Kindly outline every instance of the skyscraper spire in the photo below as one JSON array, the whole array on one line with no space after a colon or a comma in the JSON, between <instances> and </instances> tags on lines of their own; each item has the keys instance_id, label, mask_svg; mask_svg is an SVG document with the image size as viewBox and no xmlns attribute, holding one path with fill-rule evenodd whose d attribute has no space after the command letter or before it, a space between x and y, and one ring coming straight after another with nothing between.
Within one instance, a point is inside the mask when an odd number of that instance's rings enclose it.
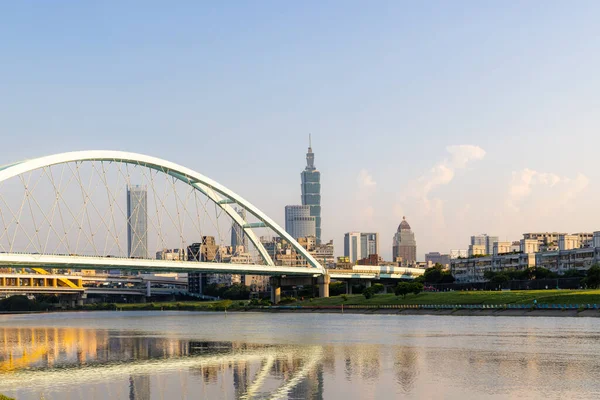
<instances>
[{"instance_id":1,"label":"skyscraper spire","mask_svg":"<svg viewBox=\"0 0 600 400\"><path fill-rule=\"evenodd\" d=\"M309 171L313 171L316 169L314 165L314 154L312 150L311 135L309 132L309 144L308 151L306 155L307 165L305 169L305 170Z\"/></svg>"},{"instance_id":2,"label":"skyscraper spire","mask_svg":"<svg viewBox=\"0 0 600 400\"><path fill-rule=\"evenodd\" d=\"M310 216L315 218L316 234L317 244L321 244L321 216L320 173L316 168L314 164L314 158L315 156L312 150L312 138L309 132L309 146L306 155L307 164L304 170L301 174L302 200L302 205L310 207Z\"/></svg>"}]
</instances>

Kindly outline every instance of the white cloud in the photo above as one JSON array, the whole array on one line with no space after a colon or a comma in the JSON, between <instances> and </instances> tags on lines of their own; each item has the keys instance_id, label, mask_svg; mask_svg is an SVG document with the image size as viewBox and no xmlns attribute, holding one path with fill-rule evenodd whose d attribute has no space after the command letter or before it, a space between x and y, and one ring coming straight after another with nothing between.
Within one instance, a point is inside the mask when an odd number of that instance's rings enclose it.
<instances>
[{"instance_id":1,"label":"white cloud","mask_svg":"<svg viewBox=\"0 0 600 400\"><path fill-rule=\"evenodd\" d=\"M450 185L461 171L469 167L475 162L483 159L487 152L477 145L454 145L446 147L447 155L441 160L436 163L425 173L415 180L403 186L399 194L399 201L391 207L398 221L405 215L414 229L423 252L432 251L448 251L451 243L456 242L458 234L467 228L464 223L464 218L470 209L470 204L460 211L446 215L447 204L454 204L452 199L434 195L435 191L442 187ZM462 188L456 192L464 192ZM453 226L452 230L447 228Z\"/></svg>"},{"instance_id":2,"label":"white cloud","mask_svg":"<svg viewBox=\"0 0 600 400\"><path fill-rule=\"evenodd\" d=\"M437 187L449 184L453 180L457 170L466 168L470 162L484 159L486 152L481 147L473 145L454 145L446 147L449 157L433 166L429 172L419 178L411 184L406 197L411 197L420 201L426 212L432 211L435 208L441 207L441 200L437 199L435 200L436 207L432 207L432 203L429 197L430 192Z\"/></svg>"},{"instance_id":3,"label":"white cloud","mask_svg":"<svg viewBox=\"0 0 600 400\"><path fill-rule=\"evenodd\" d=\"M561 177L552 173L539 172L528 168L518 171L512 172L512 178L509 188L506 203L509 209L517 212L521 210L525 202L530 202L529 206L537 212L545 213L564 205L588 187L589 180L586 176L580 173L573 179L565 177Z\"/></svg>"},{"instance_id":4,"label":"white cloud","mask_svg":"<svg viewBox=\"0 0 600 400\"><path fill-rule=\"evenodd\" d=\"M357 185L356 199L358 212L355 216L359 219L355 223L360 226L365 227L360 229L372 228L374 224L375 209L372 204L373 202L373 196L375 192L377 184L370 173L366 169L362 169L359 173L356 179Z\"/></svg>"},{"instance_id":5,"label":"white cloud","mask_svg":"<svg viewBox=\"0 0 600 400\"><path fill-rule=\"evenodd\" d=\"M375 186L376 182L374 181L372 176L366 169L362 169L357 177L357 182L360 190L361 189Z\"/></svg>"}]
</instances>

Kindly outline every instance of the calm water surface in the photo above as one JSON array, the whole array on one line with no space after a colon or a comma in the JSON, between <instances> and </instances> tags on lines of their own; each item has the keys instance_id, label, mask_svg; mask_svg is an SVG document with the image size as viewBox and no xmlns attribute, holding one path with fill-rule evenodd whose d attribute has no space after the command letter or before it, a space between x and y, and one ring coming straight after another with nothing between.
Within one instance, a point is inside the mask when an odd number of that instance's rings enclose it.
<instances>
[{"instance_id":1,"label":"calm water surface","mask_svg":"<svg viewBox=\"0 0 600 400\"><path fill-rule=\"evenodd\" d=\"M19 399L264 399L378 399L393 398L422 399L540 398L555 399L600 399L600 318L461 317L312 314L146 312L95 312L0 316L0 393Z\"/></svg>"}]
</instances>

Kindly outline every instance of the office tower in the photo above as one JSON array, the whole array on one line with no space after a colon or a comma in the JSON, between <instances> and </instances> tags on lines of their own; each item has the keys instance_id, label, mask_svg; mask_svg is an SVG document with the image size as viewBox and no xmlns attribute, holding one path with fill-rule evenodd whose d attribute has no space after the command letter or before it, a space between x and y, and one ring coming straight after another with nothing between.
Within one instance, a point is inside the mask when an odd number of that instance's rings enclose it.
<instances>
[{"instance_id":1,"label":"office tower","mask_svg":"<svg viewBox=\"0 0 600 400\"><path fill-rule=\"evenodd\" d=\"M231 231L231 239L232 255L238 255L240 246L244 246L242 252L248 252L248 239L242 227L233 220ZM243 209L236 209L236 212L241 216L242 220L246 221L246 210L242 208Z\"/></svg>"},{"instance_id":2,"label":"office tower","mask_svg":"<svg viewBox=\"0 0 600 400\"><path fill-rule=\"evenodd\" d=\"M411 265L416 263L416 243L415 236L404 216L403 219L398 228L393 240L393 250L392 252L394 260L401 259L403 265Z\"/></svg>"},{"instance_id":3,"label":"office tower","mask_svg":"<svg viewBox=\"0 0 600 400\"><path fill-rule=\"evenodd\" d=\"M133 258L148 258L147 231L147 191L146 187L137 185L127 187L127 241L128 257Z\"/></svg>"},{"instance_id":4,"label":"office tower","mask_svg":"<svg viewBox=\"0 0 600 400\"><path fill-rule=\"evenodd\" d=\"M316 237L316 217L312 216L310 206L304 205L289 205L285 207L285 228L286 232L295 239L302 237L307 237L311 236Z\"/></svg>"},{"instance_id":5,"label":"office tower","mask_svg":"<svg viewBox=\"0 0 600 400\"><path fill-rule=\"evenodd\" d=\"M379 254L379 233L374 233L350 232L345 234L344 241L344 256L349 257L351 262L354 263L371 255Z\"/></svg>"},{"instance_id":6,"label":"office tower","mask_svg":"<svg viewBox=\"0 0 600 400\"><path fill-rule=\"evenodd\" d=\"M361 246L361 236L360 232L350 232L345 234L344 239L344 253L345 257L349 257L351 263L355 263L359 260L363 258Z\"/></svg>"},{"instance_id":7,"label":"office tower","mask_svg":"<svg viewBox=\"0 0 600 400\"><path fill-rule=\"evenodd\" d=\"M306 155L307 165L301 175L301 205L310 207L310 216L315 217L315 224L317 244L321 244L321 206L320 183L320 172L314 167L314 154L312 151L310 136L309 134L309 147Z\"/></svg>"},{"instance_id":8,"label":"office tower","mask_svg":"<svg viewBox=\"0 0 600 400\"><path fill-rule=\"evenodd\" d=\"M471 246L484 246L485 250L484 249L484 253L489 255L493 254L493 245L499 241L499 238L496 236L489 236L486 234L480 234L482 235L471 236ZM474 249L478 249L480 247L474 247ZM475 254L477 252L474 250Z\"/></svg>"},{"instance_id":9,"label":"office tower","mask_svg":"<svg viewBox=\"0 0 600 400\"><path fill-rule=\"evenodd\" d=\"M375 254L379 255L379 233L361 233L361 250L362 258L366 258L370 255Z\"/></svg>"}]
</instances>

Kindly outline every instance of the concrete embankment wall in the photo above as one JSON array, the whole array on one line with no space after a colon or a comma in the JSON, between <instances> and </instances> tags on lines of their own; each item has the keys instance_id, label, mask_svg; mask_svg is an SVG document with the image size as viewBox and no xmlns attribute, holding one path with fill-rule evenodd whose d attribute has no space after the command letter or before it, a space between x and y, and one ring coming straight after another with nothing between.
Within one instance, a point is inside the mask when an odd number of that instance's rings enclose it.
<instances>
[{"instance_id":1,"label":"concrete embankment wall","mask_svg":"<svg viewBox=\"0 0 600 400\"><path fill-rule=\"evenodd\" d=\"M507 310L497 309L463 309L453 310L407 309L362 309L356 308L343 310L339 309L299 308L295 309L273 308L264 308L262 309L250 309L246 312L298 313L322 313L380 315L431 315L454 316L505 316L514 317L518 316L529 317L600 317L600 312L596 310L585 310L581 311L575 310L534 310L523 310L511 309Z\"/></svg>"}]
</instances>

